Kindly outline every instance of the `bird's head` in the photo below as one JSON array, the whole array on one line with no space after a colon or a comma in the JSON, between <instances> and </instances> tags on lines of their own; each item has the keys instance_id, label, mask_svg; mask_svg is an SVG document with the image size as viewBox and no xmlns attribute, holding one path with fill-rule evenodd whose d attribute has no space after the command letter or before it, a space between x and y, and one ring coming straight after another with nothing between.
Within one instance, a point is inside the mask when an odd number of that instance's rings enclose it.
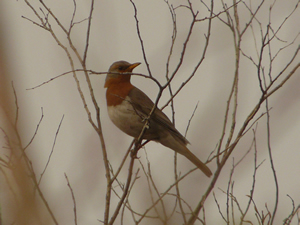
<instances>
[{"instance_id":1,"label":"bird's head","mask_svg":"<svg viewBox=\"0 0 300 225\"><path fill-rule=\"evenodd\" d=\"M131 73L135 67L136 67L142 63L135 63L131 64L125 61L118 61L116 62L115 62L110 66L108 74L107 74L104 87L108 87L111 83L118 82L126 81L129 82L130 80L131 75L129 74L121 74L124 73Z\"/></svg>"}]
</instances>

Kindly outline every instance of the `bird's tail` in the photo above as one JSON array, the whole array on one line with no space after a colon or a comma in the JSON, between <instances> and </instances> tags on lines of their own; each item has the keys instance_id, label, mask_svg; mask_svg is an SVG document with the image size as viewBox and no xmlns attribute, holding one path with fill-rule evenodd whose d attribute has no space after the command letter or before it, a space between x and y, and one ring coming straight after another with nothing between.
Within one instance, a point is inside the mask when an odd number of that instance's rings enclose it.
<instances>
[{"instance_id":1,"label":"bird's tail","mask_svg":"<svg viewBox=\"0 0 300 225\"><path fill-rule=\"evenodd\" d=\"M184 145L185 149L184 151L176 151L179 153L183 155L188 159L195 165L208 177L210 177L212 174L211 170L202 162L185 146Z\"/></svg>"},{"instance_id":2,"label":"bird's tail","mask_svg":"<svg viewBox=\"0 0 300 225\"><path fill-rule=\"evenodd\" d=\"M202 171L206 176L210 177L212 174L211 170L202 162L186 147L186 145L172 136L171 135L166 138L160 140L160 143L167 147L171 148L171 149L180 154L184 156L188 159Z\"/></svg>"}]
</instances>

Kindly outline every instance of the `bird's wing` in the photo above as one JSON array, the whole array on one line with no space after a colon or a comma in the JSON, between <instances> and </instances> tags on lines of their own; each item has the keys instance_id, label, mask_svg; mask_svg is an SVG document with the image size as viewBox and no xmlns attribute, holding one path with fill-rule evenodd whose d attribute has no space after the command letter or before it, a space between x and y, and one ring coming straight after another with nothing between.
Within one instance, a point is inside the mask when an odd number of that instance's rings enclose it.
<instances>
[{"instance_id":1,"label":"bird's wing","mask_svg":"<svg viewBox=\"0 0 300 225\"><path fill-rule=\"evenodd\" d=\"M150 113L154 105L154 104L150 98L144 93L142 91L135 87L130 91L128 95L130 98L131 103L136 111L138 112L136 113L140 113L145 117L147 117ZM173 124L169 119L161 110L157 108L154 112L151 118L151 120L152 120L169 130L173 136L177 137L185 145L189 143L186 138L181 135L179 131L175 128Z\"/></svg>"}]
</instances>

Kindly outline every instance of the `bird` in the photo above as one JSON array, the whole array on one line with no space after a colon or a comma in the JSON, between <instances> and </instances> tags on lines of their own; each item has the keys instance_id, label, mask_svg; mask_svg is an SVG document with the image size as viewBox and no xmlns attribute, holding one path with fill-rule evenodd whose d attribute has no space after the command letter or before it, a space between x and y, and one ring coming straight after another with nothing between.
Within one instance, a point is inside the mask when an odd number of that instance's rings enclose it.
<instances>
[{"instance_id":1,"label":"bird","mask_svg":"<svg viewBox=\"0 0 300 225\"><path fill-rule=\"evenodd\" d=\"M141 90L131 84L130 80L133 69L142 64L138 62L132 64L125 61L117 61L112 64L109 69L105 81L104 88L107 88L106 93L107 111L112 122L122 131L128 135L133 137L137 140L154 105L153 101ZM163 145L186 157L188 159L203 172L206 176L210 177L212 174L211 170L192 153L186 146L190 142L178 131L170 120L160 109L156 108L149 120L144 134L142 139L158 142Z\"/></svg>"}]
</instances>

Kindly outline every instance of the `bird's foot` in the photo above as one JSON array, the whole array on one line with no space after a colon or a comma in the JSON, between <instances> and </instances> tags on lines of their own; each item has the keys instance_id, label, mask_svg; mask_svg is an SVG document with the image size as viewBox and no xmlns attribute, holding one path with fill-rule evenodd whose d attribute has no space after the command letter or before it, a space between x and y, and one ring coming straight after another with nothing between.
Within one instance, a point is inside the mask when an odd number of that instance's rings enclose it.
<instances>
[{"instance_id":1,"label":"bird's foot","mask_svg":"<svg viewBox=\"0 0 300 225\"><path fill-rule=\"evenodd\" d=\"M147 129L151 128L150 127L149 122L149 118L147 117L148 118L143 118L142 121L144 124L144 127ZM144 122L145 122L146 123L144 123Z\"/></svg>"}]
</instances>

